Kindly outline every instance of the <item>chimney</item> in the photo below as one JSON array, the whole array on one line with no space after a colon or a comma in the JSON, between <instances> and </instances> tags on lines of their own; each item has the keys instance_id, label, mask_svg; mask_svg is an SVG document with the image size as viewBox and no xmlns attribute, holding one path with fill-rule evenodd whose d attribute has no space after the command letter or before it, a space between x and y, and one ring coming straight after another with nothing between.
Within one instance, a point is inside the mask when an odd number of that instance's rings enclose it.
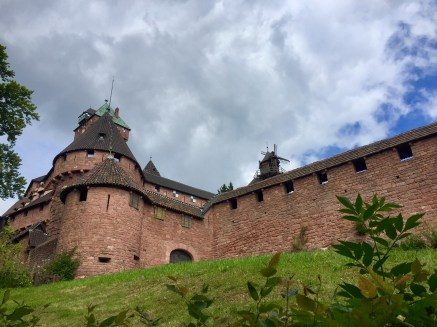
<instances>
[{"instance_id":1,"label":"chimney","mask_svg":"<svg viewBox=\"0 0 437 327\"><path fill-rule=\"evenodd\" d=\"M115 110L115 114L114 114L116 118L119 118L119 109L118 106Z\"/></svg>"}]
</instances>

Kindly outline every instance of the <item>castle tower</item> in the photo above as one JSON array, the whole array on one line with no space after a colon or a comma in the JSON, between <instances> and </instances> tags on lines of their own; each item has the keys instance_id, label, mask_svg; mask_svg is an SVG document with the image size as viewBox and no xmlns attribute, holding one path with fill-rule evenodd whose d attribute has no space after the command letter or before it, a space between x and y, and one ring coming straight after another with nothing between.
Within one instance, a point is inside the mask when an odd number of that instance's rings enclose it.
<instances>
[{"instance_id":1,"label":"castle tower","mask_svg":"<svg viewBox=\"0 0 437 327\"><path fill-rule=\"evenodd\" d=\"M259 169L255 175L253 180L252 180L251 184L277 175L283 172L280 166L281 161L286 162L290 161L277 155L277 144L274 145L274 150L269 152L267 148L266 152L261 153L264 154L264 158L259 162Z\"/></svg>"}]
</instances>

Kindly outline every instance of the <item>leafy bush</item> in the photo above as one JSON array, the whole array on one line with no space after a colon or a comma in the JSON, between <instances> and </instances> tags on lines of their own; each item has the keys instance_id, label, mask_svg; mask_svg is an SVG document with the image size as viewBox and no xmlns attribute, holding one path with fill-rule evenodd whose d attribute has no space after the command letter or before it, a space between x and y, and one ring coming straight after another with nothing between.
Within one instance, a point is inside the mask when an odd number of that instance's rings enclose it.
<instances>
[{"instance_id":1,"label":"leafy bush","mask_svg":"<svg viewBox=\"0 0 437 327\"><path fill-rule=\"evenodd\" d=\"M363 224L365 223L357 222L355 224L355 228L357 235L362 236L366 235L367 230L365 225Z\"/></svg>"},{"instance_id":2,"label":"leafy bush","mask_svg":"<svg viewBox=\"0 0 437 327\"><path fill-rule=\"evenodd\" d=\"M427 244L425 240L421 236L416 234L412 234L406 238L401 242L400 243L399 247L403 250L417 250L427 248Z\"/></svg>"},{"instance_id":3,"label":"leafy bush","mask_svg":"<svg viewBox=\"0 0 437 327\"><path fill-rule=\"evenodd\" d=\"M53 277L57 277L61 280L70 280L74 279L77 270L80 264L79 259L75 258L75 254L76 250L74 247L72 250L66 251L58 254L45 268L46 274Z\"/></svg>"},{"instance_id":4,"label":"leafy bush","mask_svg":"<svg viewBox=\"0 0 437 327\"><path fill-rule=\"evenodd\" d=\"M437 229L434 229L423 233L424 238L425 238L428 243L428 246L434 249L437 249Z\"/></svg>"},{"instance_id":5,"label":"leafy bush","mask_svg":"<svg viewBox=\"0 0 437 327\"><path fill-rule=\"evenodd\" d=\"M0 298L0 326L14 326L25 327L30 326L37 326L40 319L37 315L33 314L35 310L25 304L10 300L10 291L6 290Z\"/></svg>"},{"instance_id":6,"label":"leafy bush","mask_svg":"<svg viewBox=\"0 0 437 327\"><path fill-rule=\"evenodd\" d=\"M19 260L22 250L22 246L19 244L14 244L10 241L13 235L12 230L7 226L0 230L0 288L25 287L31 285L31 277L30 272L26 265Z\"/></svg>"},{"instance_id":7,"label":"leafy bush","mask_svg":"<svg viewBox=\"0 0 437 327\"><path fill-rule=\"evenodd\" d=\"M301 227L298 235L293 238L292 245L292 251L301 251L305 249L306 244L308 240L306 234L306 233L308 229L306 226L302 226L304 227Z\"/></svg>"}]
</instances>

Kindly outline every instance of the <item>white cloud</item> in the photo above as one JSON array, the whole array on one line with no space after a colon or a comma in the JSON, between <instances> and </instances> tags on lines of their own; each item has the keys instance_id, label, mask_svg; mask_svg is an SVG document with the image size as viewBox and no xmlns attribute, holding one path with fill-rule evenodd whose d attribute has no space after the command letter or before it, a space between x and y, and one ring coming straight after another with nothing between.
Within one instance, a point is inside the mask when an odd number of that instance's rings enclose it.
<instances>
[{"instance_id":1,"label":"white cloud","mask_svg":"<svg viewBox=\"0 0 437 327\"><path fill-rule=\"evenodd\" d=\"M210 1L86 1L42 2L10 1L0 5L0 28L3 32L0 41L6 43L18 79L35 90L35 98L43 119L39 126L56 138L50 156L71 141L77 115L89 106L99 106L108 95L111 77L116 76L113 104L120 107L122 116L132 128L131 148L143 165L151 154L160 172L171 178L214 191L222 184L231 180L236 185L247 183L252 177L265 144L278 143L281 156L294 159L290 168L307 160L309 151L314 159L329 146L349 148L386 137L397 120L413 109L401 99L411 88L410 81L416 77L411 67L435 72L436 50L423 39L436 41L435 8L430 1L410 2L394 1L338 2L316 1ZM40 152L48 142L32 137L35 132L24 132L22 144L32 143L34 148L30 153L23 145L21 152L25 166L34 161L48 162ZM420 108L432 119L436 118L434 98ZM31 169L26 171L26 177L33 177ZM404 52L404 48L421 50ZM407 34L401 26L409 26ZM346 129L350 132L346 135L340 132ZM360 128L350 129L355 123Z\"/></svg>"}]
</instances>

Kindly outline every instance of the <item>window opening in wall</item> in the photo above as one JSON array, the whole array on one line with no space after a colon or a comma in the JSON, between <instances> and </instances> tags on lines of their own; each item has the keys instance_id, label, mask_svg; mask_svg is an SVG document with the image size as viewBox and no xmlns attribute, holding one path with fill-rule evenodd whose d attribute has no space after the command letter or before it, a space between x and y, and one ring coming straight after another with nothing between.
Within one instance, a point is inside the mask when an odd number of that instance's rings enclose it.
<instances>
[{"instance_id":1,"label":"window opening in wall","mask_svg":"<svg viewBox=\"0 0 437 327\"><path fill-rule=\"evenodd\" d=\"M284 187L287 194L289 194L293 192L294 190L294 186L293 181L288 181L284 183Z\"/></svg>"},{"instance_id":2,"label":"window opening in wall","mask_svg":"<svg viewBox=\"0 0 437 327\"><path fill-rule=\"evenodd\" d=\"M39 207L39 211L43 211L44 207L44 205L42 205Z\"/></svg>"},{"instance_id":3,"label":"window opening in wall","mask_svg":"<svg viewBox=\"0 0 437 327\"><path fill-rule=\"evenodd\" d=\"M173 192L172 192L174 197L179 197L179 195L175 189Z\"/></svg>"},{"instance_id":4,"label":"window opening in wall","mask_svg":"<svg viewBox=\"0 0 437 327\"><path fill-rule=\"evenodd\" d=\"M320 184L323 185L327 183L328 183L328 179L327 172L318 172L317 175L318 179Z\"/></svg>"},{"instance_id":5,"label":"window opening in wall","mask_svg":"<svg viewBox=\"0 0 437 327\"><path fill-rule=\"evenodd\" d=\"M79 201L82 202L87 200L87 194L88 190L85 188L81 189L80 188Z\"/></svg>"},{"instance_id":6,"label":"window opening in wall","mask_svg":"<svg viewBox=\"0 0 437 327\"><path fill-rule=\"evenodd\" d=\"M160 185L155 185L155 189L157 193L158 192L159 194L160 190Z\"/></svg>"},{"instance_id":7,"label":"window opening in wall","mask_svg":"<svg viewBox=\"0 0 437 327\"><path fill-rule=\"evenodd\" d=\"M110 199L110 194L108 194L107 201L106 211L108 211L109 207Z\"/></svg>"},{"instance_id":8,"label":"window opening in wall","mask_svg":"<svg viewBox=\"0 0 437 327\"><path fill-rule=\"evenodd\" d=\"M413 155L411 147L408 143L404 143L406 144L402 144L396 147L396 149L401 160L405 160L409 159L413 157Z\"/></svg>"},{"instance_id":9,"label":"window opening in wall","mask_svg":"<svg viewBox=\"0 0 437 327\"><path fill-rule=\"evenodd\" d=\"M359 172L365 171L367 170L367 166L364 158L358 158L360 159L353 160L353 164L356 172L358 173Z\"/></svg>"},{"instance_id":10,"label":"window opening in wall","mask_svg":"<svg viewBox=\"0 0 437 327\"><path fill-rule=\"evenodd\" d=\"M262 202L264 200L263 197L263 192L262 190L258 190L255 192L257 199L258 202Z\"/></svg>"},{"instance_id":11,"label":"window opening in wall","mask_svg":"<svg viewBox=\"0 0 437 327\"><path fill-rule=\"evenodd\" d=\"M235 198L231 199L230 200L230 205L231 209L237 209L238 204L237 203L237 199Z\"/></svg>"},{"instance_id":12,"label":"window opening in wall","mask_svg":"<svg viewBox=\"0 0 437 327\"><path fill-rule=\"evenodd\" d=\"M28 214L28 210L25 210L24 212L24 216L27 216Z\"/></svg>"},{"instance_id":13,"label":"window opening in wall","mask_svg":"<svg viewBox=\"0 0 437 327\"><path fill-rule=\"evenodd\" d=\"M135 255L133 257L135 261L139 261L140 260L139 256Z\"/></svg>"},{"instance_id":14,"label":"window opening in wall","mask_svg":"<svg viewBox=\"0 0 437 327\"><path fill-rule=\"evenodd\" d=\"M98 135L100 141L101 139L101 141L105 139L106 134L104 133L99 133Z\"/></svg>"},{"instance_id":15,"label":"window opening in wall","mask_svg":"<svg viewBox=\"0 0 437 327\"><path fill-rule=\"evenodd\" d=\"M93 158L94 156L94 150L87 150L87 157L89 158Z\"/></svg>"},{"instance_id":16,"label":"window opening in wall","mask_svg":"<svg viewBox=\"0 0 437 327\"><path fill-rule=\"evenodd\" d=\"M109 263L111 260L111 258L109 257L98 257L98 261L102 263Z\"/></svg>"},{"instance_id":17,"label":"window opening in wall","mask_svg":"<svg viewBox=\"0 0 437 327\"><path fill-rule=\"evenodd\" d=\"M140 198L138 194L134 193L130 193L130 206L136 209L140 208L139 207L139 198Z\"/></svg>"},{"instance_id":18,"label":"window opening in wall","mask_svg":"<svg viewBox=\"0 0 437 327\"><path fill-rule=\"evenodd\" d=\"M192 217L186 215L182 215L181 219L181 223L182 227L189 228L191 228L192 224Z\"/></svg>"},{"instance_id":19,"label":"window opening in wall","mask_svg":"<svg viewBox=\"0 0 437 327\"><path fill-rule=\"evenodd\" d=\"M196 198L193 196L190 197L191 201L191 202L196 203Z\"/></svg>"},{"instance_id":20,"label":"window opening in wall","mask_svg":"<svg viewBox=\"0 0 437 327\"><path fill-rule=\"evenodd\" d=\"M165 209L161 207L155 206L154 209L154 218L160 220L164 220L165 216Z\"/></svg>"},{"instance_id":21,"label":"window opening in wall","mask_svg":"<svg viewBox=\"0 0 437 327\"><path fill-rule=\"evenodd\" d=\"M118 162L120 162L121 158L121 155L119 154L114 154L114 160Z\"/></svg>"},{"instance_id":22,"label":"window opening in wall","mask_svg":"<svg viewBox=\"0 0 437 327\"><path fill-rule=\"evenodd\" d=\"M176 263L183 262L192 261L193 259L190 253L186 251L178 249L177 250L173 250L170 254L170 263Z\"/></svg>"},{"instance_id":23,"label":"window opening in wall","mask_svg":"<svg viewBox=\"0 0 437 327\"><path fill-rule=\"evenodd\" d=\"M67 154L63 154L62 157L63 161L66 161L67 159Z\"/></svg>"}]
</instances>

